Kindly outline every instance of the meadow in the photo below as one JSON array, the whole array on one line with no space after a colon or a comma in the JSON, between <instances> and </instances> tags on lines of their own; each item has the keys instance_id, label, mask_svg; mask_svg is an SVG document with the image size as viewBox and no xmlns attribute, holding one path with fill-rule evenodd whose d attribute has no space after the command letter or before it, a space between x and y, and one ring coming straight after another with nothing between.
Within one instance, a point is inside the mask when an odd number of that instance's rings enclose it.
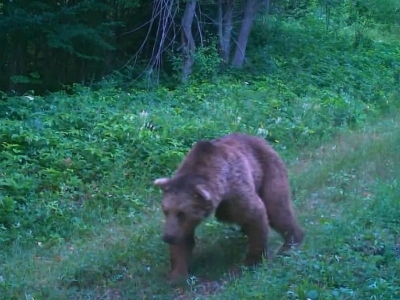
<instances>
[{"instance_id":1,"label":"meadow","mask_svg":"<svg viewBox=\"0 0 400 300\"><path fill-rule=\"evenodd\" d=\"M107 78L92 88L74 84L65 90L42 96L29 92L22 96L1 95L0 108L0 279L0 299L340 299L400 299L400 158L399 79L400 44L394 39L381 40L372 30L367 43L354 48L345 33L334 38L325 32L323 23L291 20L281 23L275 35L271 35L268 66L272 73L248 76L245 72L216 77L209 81L199 78L189 84L173 88L119 87L117 78ZM212 217L200 227L190 278L178 286L169 284L165 277L169 267L168 248L160 239L163 218L160 206L161 193L152 185L153 179L171 174L195 141L238 131L263 136L281 154L288 166L296 212L307 233L304 247L291 256L274 259L255 269L244 269L240 277L228 272L234 266L240 268L247 241L235 227L219 224ZM281 240L276 234L270 237L270 249L277 249Z\"/></svg>"}]
</instances>

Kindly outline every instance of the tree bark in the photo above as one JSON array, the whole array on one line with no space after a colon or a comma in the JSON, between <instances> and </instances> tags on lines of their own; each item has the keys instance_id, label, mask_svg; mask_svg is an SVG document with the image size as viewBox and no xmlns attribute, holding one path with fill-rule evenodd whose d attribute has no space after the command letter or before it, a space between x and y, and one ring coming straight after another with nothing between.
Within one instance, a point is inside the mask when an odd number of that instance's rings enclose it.
<instances>
[{"instance_id":1,"label":"tree bark","mask_svg":"<svg viewBox=\"0 0 400 300\"><path fill-rule=\"evenodd\" d=\"M233 66L238 68L242 67L245 59L245 55L248 39L252 26L257 7L257 0L246 0L245 6L240 30L236 47L232 64Z\"/></svg>"},{"instance_id":2,"label":"tree bark","mask_svg":"<svg viewBox=\"0 0 400 300\"><path fill-rule=\"evenodd\" d=\"M195 12L196 6L196 0L187 0L186 6L184 14L181 25L182 25L182 29L181 33L182 39L182 59L183 59L181 80L184 84L188 80L189 76L192 72L192 67L194 63L195 42L192 33L191 29Z\"/></svg>"},{"instance_id":3,"label":"tree bark","mask_svg":"<svg viewBox=\"0 0 400 300\"><path fill-rule=\"evenodd\" d=\"M232 20L233 16L233 8L234 0L219 0L218 15L218 32L220 51L220 55L225 64L229 64L231 35L233 26ZM224 4L225 1L225 6Z\"/></svg>"}]
</instances>

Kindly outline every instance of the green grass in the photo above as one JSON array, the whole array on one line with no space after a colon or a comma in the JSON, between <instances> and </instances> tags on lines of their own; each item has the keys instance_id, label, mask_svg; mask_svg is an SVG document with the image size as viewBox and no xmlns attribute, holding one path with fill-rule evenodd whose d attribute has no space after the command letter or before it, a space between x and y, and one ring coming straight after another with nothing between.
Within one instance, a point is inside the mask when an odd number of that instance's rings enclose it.
<instances>
[{"instance_id":1,"label":"green grass","mask_svg":"<svg viewBox=\"0 0 400 300\"><path fill-rule=\"evenodd\" d=\"M178 286L170 286L164 278L168 269L168 250L159 238L162 218L158 203L159 194L144 192L145 187L134 186L135 192L148 197L149 204L138 213L129 215L115 214L114 218L107 215L104 219L94 210L92 220L99 219L96 224L91 223L84 235L75 234L67 241L37 242L28 246L17 240L0 254L0 289L3 299L117 299L118 294L124 299L251 299L335 299L398 299L400 295L400 285L398 273L400 269L400 188L398 179L400 175L400 128L398 118L387 118L361 130L342 134L316 149L309 147L288 162L290 170L296 207L300 220L307 232L307 238L303 249L289 258L277 258L255 270L245 270L243 276L234 276L228 272L234 266L239 267L245 251L246 241L235 229L225 225L218 224L212 219L200 227L198 244L193 261L192 272L194 276L188 282ZM274 234L269 241L275 250L281 240Z\"/></svg>"}]
</instances>

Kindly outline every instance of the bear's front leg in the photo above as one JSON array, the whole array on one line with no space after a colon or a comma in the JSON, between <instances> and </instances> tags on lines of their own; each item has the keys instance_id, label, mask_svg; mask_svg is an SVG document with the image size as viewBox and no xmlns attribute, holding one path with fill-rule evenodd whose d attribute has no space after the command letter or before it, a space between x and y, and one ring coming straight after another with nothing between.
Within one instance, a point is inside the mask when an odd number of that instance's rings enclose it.
<instances>
[{"instance_id":1,"label":"bear's front leg","mask_svg":"<svg viewBox=\"0 0 400 300\"><path fill-rule=\"evenodd\" d=\"M188 275L189 263L191 256L195 243L194 234L185 239L183 243L175 245L170 245L170 259L171 267L170 278L175 281L177 280L186 278Z\"/></svg>"}]
</instances>

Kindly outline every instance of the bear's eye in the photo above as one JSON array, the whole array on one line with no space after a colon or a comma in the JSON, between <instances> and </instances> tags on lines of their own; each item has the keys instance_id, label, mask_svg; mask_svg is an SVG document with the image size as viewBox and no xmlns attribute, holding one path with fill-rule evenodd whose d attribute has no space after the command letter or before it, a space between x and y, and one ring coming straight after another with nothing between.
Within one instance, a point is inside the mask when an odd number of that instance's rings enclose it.
<instances>
[{"instance_id":1,"label":"bear's eye","mask_svg":"<svg viewBox=\"0 0 400 300\"><path fill-rule=\"evenodd\" d=\"M177 217L180 221L184 220L185 217L185 213L181 211L178 211L177 213Z\"/></svg>"},{"instance_id":2,"label":"bear's eye","mask_svg":"<svg viewBox=\"0 0 400 300\"><path fill-rule=\"evenodd\" d=\"M167 216L168 215L168 211L164 208L162 208L162 210L165 216Z\"/></svg>"}]
</instances>

